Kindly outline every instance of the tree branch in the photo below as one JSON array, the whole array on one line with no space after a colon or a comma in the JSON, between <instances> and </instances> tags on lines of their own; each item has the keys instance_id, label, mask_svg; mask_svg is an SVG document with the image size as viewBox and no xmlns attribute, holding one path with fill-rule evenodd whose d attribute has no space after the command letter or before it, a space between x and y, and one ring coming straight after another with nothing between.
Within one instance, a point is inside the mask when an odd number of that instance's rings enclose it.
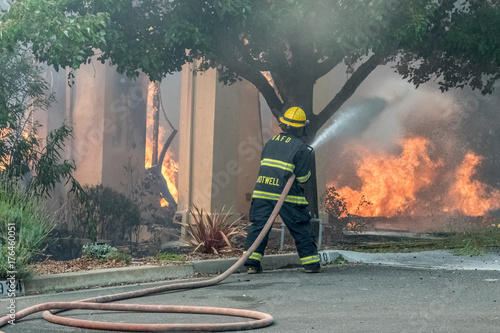
<instances>
[{"instance_id":1,"label":"tree branch","mask_svg":"<svg viewBox=\"0 0 500 333\"><path fill-rule=\"evenodd\" d=\"M318 114L313 126L312 131L317 132L335 112L339 110L342 105L351 97L359 86L380 63L385 56L378 54L373 54L367 61L357 68L342 88L322 111Z\"/></svg>"},{"instance_id":2,"label":"tree branch","mask_svg":"<svg viewBox=\"0 0 500 333\"><path fill-rule=\"evenodd\" d=\"M249 49L244 47L238 38L233 38L232 44L238 51L243 60L239 60L237 56L237 52L231 53L233 52L222 51L225 53L221 56L225 61L226 67L232 70L233 72L242 77L254 85L264 97L274 116L278 119L282 112L283 104L275 90L268 80L262 73L262 71L270 71L268 64L257 61L250 54ZM226 50L230 49L228 43L229 38L220 42L227 47L220 48L221 50Z\"/></svg>"},{"instance_id":3,"label":"tree branch","mask_svg":"<svg viewBox=\"0 0 500 333\"><path fill-rule=\"evenodd\" d=\"M276 93L273 86L269 82L265 76L261 73L259 69L255 69L250 66L231 58L227 57L226 60L227 67L234 72L254 85L259 91L263 96L271 110L274 116L277 118L281 115L283 104Z\"/></svg>"},{"instance_id":4,"label":"tree branch","mask_svg":"<svg viewBox=\"0 0 500 333\"><path fill-rule=\"evenodd\" d=\"M159 157L158 159L158 163L155 167L159 166L161 168L164 159L167 151L176 134L178 131L175 129L174 129L167 140L163 147Z\"/></svg>"},{"instance_id":5,"label":"tree branch","mask_svg":"<svg viewBox=\"0 0 500 333\"><path fill-rule=\"evenodd\" d=\"M325 75L329 72L337 65L342 61L342 58L336 59L332 58L327 59L320 63L316 63L314 70L313 75L315 78L319 78Z\"/></svg>"},{"instance_id":6,"label":"tree branch","mask_svg":"<svg viewBox=\"0 0 500 333\"><path fill-rule=\"evenodd\" d=\"M167 151L177 132L177 130L173 130L163 147L157 164L147 169L147 171L152 175L154 180L158 181L158 185L160 186L160 191L162 196L169 204L169 206L173 204L174 210L176 210L177 204L175 200L169 190L168 185L165 179L161 173L163 162Z\"/></svg>"},{"instance_id":7,"label":"tree branch","mask_svg":"<svg viewBox=\"0 0 500 333\"><path fill-rule=\"evenodd\" d=\"M235 46L237 50L238 50L244 61L249 66L253 68L257 68L261 71L270 71L271 67L268 63L257 60L250 55L250 49L247 48L243 45L242 44L238 38L234 43Z\"/></svg>"},{"instance_id":8,"label":"tree branch","mask_svg":"<svg viewBox=\"0 0 500 333\"><path fill-rule=\"evenodd\" d=\"M276 119L278 119L281 115L284 104L281 101L276 92L274 88L264 76L260 72L256 75L247 75L249 76L241 75L246 79L253 84L259 91L262 95L266 101Z\"/></svg>"}]
</instances>

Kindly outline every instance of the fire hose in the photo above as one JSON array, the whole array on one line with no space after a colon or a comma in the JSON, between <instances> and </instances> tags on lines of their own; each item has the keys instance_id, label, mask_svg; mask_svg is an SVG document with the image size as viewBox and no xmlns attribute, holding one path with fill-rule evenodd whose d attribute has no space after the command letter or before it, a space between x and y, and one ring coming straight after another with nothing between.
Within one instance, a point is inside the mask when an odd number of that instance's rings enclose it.
<instances>
[{"instance_id":1,"label":"fire hose","mask_svg":"<svg viewBox=\"0 0 500 333\"><path fill-rule=\"evenodd\" d=\"M90 298L72 302L51 302L35 305L14 313L16 321L32 314L43 311L43 318L50 322L62 325L83 328L115 331L142 332L187 331L210 331L214 332L256 329L268 326L273 323L273 317L268 314L256 311L226 308L191 306L169 305L115 304L104 304L121 300L135 298L158 293L176 290L185 290L212 286L224 280L236 271L249 257L261 242L270 229L282 206L295 178L293 173L285 185L285 187L274 209L260 234L243 256L226 271L216 277L206 280L176 283L127 292ZM238 322L209 324L205 323L199 324L145 324L102 322L85 320L56 316L55 313L76 309L127 311L161 313L181 313L204 314L233 316L254 319L249 321ZM10 316L0 317L0 327L4 326L12 320Z\"/></svg>"}]
</instances>

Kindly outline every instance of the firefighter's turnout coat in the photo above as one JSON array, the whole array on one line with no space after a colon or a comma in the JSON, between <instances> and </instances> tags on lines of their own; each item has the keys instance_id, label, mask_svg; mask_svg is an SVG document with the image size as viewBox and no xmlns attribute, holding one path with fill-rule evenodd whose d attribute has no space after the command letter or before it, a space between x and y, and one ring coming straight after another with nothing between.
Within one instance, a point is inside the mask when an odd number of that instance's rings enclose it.
<instances>
[{"instance_id":1,"label":"firefighter's turnout coat","mask_svg":"<svg viewBox=\"0 0 500 333\"><path fill-rule=\"evenodd\" d=\"M252 223L249 229L245 246L245 250L251 246L264 226L272 212L290 176L294 173L296 178L279 213L294 238L301 262L305 267L319 265L319 259L314 238L311 232L309 221L310 215L307 209L308 202L306 200L303 189L299 184L307 181L311 175L309 167L310 148L298 138L288 133L282 133L275 136L267 142L262 152L259 173L252 197L252 203L249 216ZM267 243L267 235L262 242L246 262L244 266L259 266Z\"/></svg>"},{"instance_id":2,"label":"firefighter's turnout coat","mask_svg":"<svg viewBox=\"0 0 500 333\"><path fill-rule=\"evenodd\" d=\"M311 174L309 167L309 161L310 149L300 139L288 134L282 133L273 137L265 146L262 153L259 174L253 194L252 198L272 200L278 200L290 176L295 173L297 182L294 182L284 202L307 206L308 204L304 195L304 191L297 183L304 183L310 178Z\"/></svg>"}]
</instances>

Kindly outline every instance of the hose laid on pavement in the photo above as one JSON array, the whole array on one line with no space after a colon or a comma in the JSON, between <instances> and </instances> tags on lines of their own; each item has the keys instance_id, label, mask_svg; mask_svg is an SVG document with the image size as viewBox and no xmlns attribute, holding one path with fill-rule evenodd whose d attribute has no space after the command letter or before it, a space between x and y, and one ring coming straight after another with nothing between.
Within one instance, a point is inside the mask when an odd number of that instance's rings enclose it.
<instances>
[{"instance_id":1,"label":"hose laid on pavement","mask_svg":"<svg viewBox=\"0 0 500 333\"><path fill-rule=\"evenodd\" d=\"M256 311L237 309L210 307L167 305L115 304L102 304L121 300L135 298L167 291L192 289L212 286L224 280L236 271L249 257L255 250L270 229L282 206L295 178L293 173L285 185L285 187L274 209L260 234L243 256L227 270L218 276L207 280L176 283L134 291L96 297L73 302L50 302L32 306L15 313L16 321L34 313L44 311L43 318L50 322L68 326L84 328L117 331L140 332L189 331L229 331L254 329L268 326L273 323L273 317L268 314ZM255 319L250 321L228 323L206 324L143 324L121 323L90 321L56 316L55 313L71 309L111 310L118 311L153 312L164 313L190 313L234 316ZM11 320L10 316L0 317L0 327L4 326Z\"/></svg>"}]
</instances>

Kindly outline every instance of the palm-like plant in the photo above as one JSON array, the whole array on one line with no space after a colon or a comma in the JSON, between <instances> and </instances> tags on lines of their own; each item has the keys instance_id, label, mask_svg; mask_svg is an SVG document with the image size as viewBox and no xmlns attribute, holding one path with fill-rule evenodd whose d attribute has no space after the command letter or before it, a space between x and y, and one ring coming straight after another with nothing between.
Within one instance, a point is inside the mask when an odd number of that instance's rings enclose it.
<instances>
[{"instance_id":1,"label":"palm-like plant","mask_svg":"<svg viewBox=\"0 0 500 333\"><path fill-rule=\"evenodd\" d=\"M199 251L205 253L217 253L222 249L227 247L232 248L231 241L235 236L246 236L245 230L246 226L241 223L241 217L233 219L235 213L224 212L224 208L211 214L193 205L189 212L193 219L193 223L181 223L187 230L187 234L182 236L180 240L185 243L194 248L193 252Z\"/></svg>"}]
</instances>

